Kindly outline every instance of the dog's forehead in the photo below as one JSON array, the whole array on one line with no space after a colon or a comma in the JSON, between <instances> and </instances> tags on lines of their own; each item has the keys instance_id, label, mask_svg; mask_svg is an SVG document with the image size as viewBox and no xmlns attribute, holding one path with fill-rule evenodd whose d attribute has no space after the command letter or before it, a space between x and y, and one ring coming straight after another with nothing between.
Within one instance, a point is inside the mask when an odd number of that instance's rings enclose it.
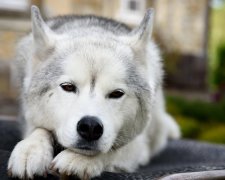
<instances>
[{"instance_id":1,"label":"dog's forehead","mask_svg":"<svg viewBox=\"0 0 225 180\"><path fill-rule=\"evenodd\" d=\"M100 78L104 79L108 78L120 80L125 78L127 70L127 61L131 61L133 55L131 50L129 47L122 45L118 43L110 44L101 43L97 42L87 44L83 44L83 46L80 46L75 49L74 52L67 56L65 63L65 73L71 77L78 81L84 82L89 81L94 78Z\"/></svg>"}]
</instances>

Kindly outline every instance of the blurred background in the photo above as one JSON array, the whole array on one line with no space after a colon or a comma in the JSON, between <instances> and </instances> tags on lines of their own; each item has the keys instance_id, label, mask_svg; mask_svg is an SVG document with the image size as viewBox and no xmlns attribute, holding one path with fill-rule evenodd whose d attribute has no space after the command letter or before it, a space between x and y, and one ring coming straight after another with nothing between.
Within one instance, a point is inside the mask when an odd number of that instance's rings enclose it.
<instances>
[{"instance_id":1,"label":"blurred background","mask_svg":"<svg viewBox=\"0 0 225 180\"><path fill-rule=\"evenodd\" d=\"M182 128L183 137L218 143L225 143L225 0L187 0L189 1L180 0L77 0L0 0L0 119L10 120L14 120L19 111L18 104L18 89L15 89L13 85L15 82L12 76L13 70L11 65L15 55L15 46L18 39L28 33L30 29L30 8L31 4L37 5L45 18L51 17L56 15L71 14L92 14L99 15L115 19L123 22L132 27L138 26L147 8L152 7L155 9L154 39L162 49L162 55L165 61L165 88L167 103L167 109L176 119Z\"/></svg>"}]
</instances>

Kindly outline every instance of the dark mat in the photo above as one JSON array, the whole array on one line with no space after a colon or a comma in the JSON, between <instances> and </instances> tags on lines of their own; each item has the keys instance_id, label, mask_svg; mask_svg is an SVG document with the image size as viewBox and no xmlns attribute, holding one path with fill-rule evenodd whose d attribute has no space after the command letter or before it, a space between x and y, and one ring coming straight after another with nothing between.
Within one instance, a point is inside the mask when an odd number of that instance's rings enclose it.
<instances>
[{"instance_id":1,"label":"dark mat","mask_svg":"<svg viewBox=\"0 0 225 180\"><path fill-rule=\"evenodd\" d=\"M17 142L21 140L21 136L19 128L19 123L12 121L4 121L0 119L0 149L9 151L13 151L12 150Z\"/></svg>"},{"instance_id":2,"label":"dark mat","mask_svg":"<svg viewBox=\"0 0 225 180\"><path fill-rule=\"evenodd\" d=\"M122 173L118 174L106 172L101 175L103 176L93 179L97 180L101 180L105 179L110 180L124 180L128 179L132 180L157 179L160 177L170 174L188 172L208 171L213 170L221 170L225 169L225 146L221 145L217 145L199 142L187 140L177 140L175 141L170 141L166 149L154 158L151 161L148 165L140 168L137 172L133 173ZM15 122L0 121L0 179L5 180L10 179L7 177L6 168L8 159L11 151L14 146L20 139L20 135L18 129L18 124ZM49 175L47 179L53 180L59 178ZM45 179L43 178L37 177L34 179Z\"/></svg>"}]
</instances>

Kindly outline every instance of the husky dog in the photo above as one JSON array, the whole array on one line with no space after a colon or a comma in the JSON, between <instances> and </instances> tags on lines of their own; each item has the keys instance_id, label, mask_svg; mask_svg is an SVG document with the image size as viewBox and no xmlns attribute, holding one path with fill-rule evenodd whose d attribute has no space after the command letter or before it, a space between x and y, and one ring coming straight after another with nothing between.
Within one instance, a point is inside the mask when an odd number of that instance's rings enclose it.
<instances>
[{"instance_id":1,"label":"husky dog","mask_svg":"<svg viewBox=\"0 0 225 180\"><path fill-rule=\"evenodd\" d=\"M141 165L145 165L151 157L160 151L166 144L168 138L178 138L180 134L179 128L171 116L165 111L162 84L163 73L161 60L158 48L151 39L153 20L153 10L148 10L139 26L132 30L122 23L104 18L93 16L64 16L53 18L44 22L37 7L32 6L31 10L32 20L32 33L21 40L18 46L17 63L18 77L22 86L22 109L25 122L24 139L15 146L8 163L8 171L13 177L26 178L31 178L35 175L45 175L49 169L56 170L61 174L75 175L81 178L91 178L99 175L104 171L117 172L121 171L132 172ZM54 157L53 152L53 138L65 149Z\"/></svg>"}]
</instances>

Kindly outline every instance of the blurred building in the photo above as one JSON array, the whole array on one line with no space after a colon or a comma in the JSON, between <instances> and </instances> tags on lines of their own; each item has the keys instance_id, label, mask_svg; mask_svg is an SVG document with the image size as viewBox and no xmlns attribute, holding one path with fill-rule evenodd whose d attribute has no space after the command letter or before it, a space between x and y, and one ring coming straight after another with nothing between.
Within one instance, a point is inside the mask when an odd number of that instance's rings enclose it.
<instances>
[{"instance_id":1,"label":"blurred building","mask_svg":"<svg viewBox=\"0 0 225 180\"><path fill-rule=\"evenodd\" d=\"M30 8L31 4L35 4L40 7L43 14L46 18L57 15L70 14L92 14L99 15L119 20L133 27L139 24L147 8L154 7L156 12L155 17L155 38L163 49L163 52L168 60L166 63L168 72L167 81L170 86L194 88L195 89L201 89L205 87L205 83L207 63L207 42L208 26L209 0L191 0L187 1L175 0L90 0L34 0L1 0L0 3L0 96L14 96L15 90L11 88L10 71L10 64L14 57L15 47L17 40L24 35L30 30Z\"/></svg>"},{"instance_id":2,"label":"blurred building","mask_svg":"<svg viewBox=\"0 0 225 180\"><path fill-rule=\"evenodd\" d=\"M167 85L178 88L187 89L203 90L207 88L207 68L208 64L207 60L208 58L207 54L208 44L209 22L210 8L210 0L197 0L199 1L191 0L186 1L178 0L155 0L154 7L156 10L155 26L156 38L163 48L165 54L167 75L166 77Z\"/></svg>"}]
</instances>

